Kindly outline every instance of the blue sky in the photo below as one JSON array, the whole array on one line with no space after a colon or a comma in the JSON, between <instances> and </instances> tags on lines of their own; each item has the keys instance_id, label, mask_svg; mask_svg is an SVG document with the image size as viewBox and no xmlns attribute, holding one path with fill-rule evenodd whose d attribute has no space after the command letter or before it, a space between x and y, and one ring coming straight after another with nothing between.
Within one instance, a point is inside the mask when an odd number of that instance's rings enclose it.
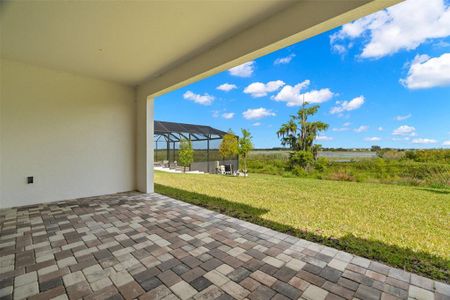
<instances>
[{"instance_id":1,"label":"blue sky","mask_svg":"<svg viewBox=\"0 0 450 300\"><path fill-rule=\"evenodd\" d=\"M281 124L289 119L289 115L296 113L303 100L321 105L315 119L328 123L331 127L316 141L326 147L369 147L373 145L403 148L450 148L450 5L448 1L438 0L409 0L398 5L322 34L164 95L157 98L155 104L155 119L169 121L208 125L224 130L232 129L236 133L243 127L251 131L256 148L268 148L281 146L276 133Z\"/></svg>"}]
</instances>

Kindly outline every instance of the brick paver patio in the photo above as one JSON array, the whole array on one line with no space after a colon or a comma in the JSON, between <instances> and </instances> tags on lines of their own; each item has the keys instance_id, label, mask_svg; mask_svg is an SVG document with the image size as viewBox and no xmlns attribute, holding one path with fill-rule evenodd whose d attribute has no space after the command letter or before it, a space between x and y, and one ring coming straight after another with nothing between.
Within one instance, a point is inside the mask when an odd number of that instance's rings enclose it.
<instances>
[{"instance_id":1,"label":"brick paver patio","mask_svg":"<svg viewBox=\"0 0 450 300\"><path fill-rule=\"evenodd\" d=\"M450 286L372 261L271 230L156 194L126 193L0 210L0 299L189 299L356 299L450 299Z\"/></svg>"}]
</instances>

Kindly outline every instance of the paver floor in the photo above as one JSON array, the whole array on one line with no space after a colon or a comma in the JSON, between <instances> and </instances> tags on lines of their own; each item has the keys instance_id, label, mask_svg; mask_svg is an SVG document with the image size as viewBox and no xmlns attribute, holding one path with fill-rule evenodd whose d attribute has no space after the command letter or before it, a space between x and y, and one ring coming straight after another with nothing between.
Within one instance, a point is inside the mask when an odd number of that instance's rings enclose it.
<instances>
[{"instance_id":1,"label":"paver floor","mask_svg":"<svg viewBox=\"0 0 450 300\"><path fill-rule=\"evenodd\" d=\"M191 299L402 299L450 299L450 285L435 281L340 251L300 239L156 194L122 193L0 210L0 299Z\"/></svg>"}]
</instances>

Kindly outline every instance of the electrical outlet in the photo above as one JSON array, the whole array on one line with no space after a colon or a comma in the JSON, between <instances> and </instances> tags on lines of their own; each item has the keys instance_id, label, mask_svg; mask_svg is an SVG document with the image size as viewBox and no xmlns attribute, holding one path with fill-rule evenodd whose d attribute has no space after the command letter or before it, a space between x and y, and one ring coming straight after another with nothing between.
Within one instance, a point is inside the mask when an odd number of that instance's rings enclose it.
<instances>
[{"instance_id":1,"label":"electrical outlet","mask_svg":"<svg viewBox=\"0 0 450 300\"><path fill-rule=\"evenodd\" d=\"M28 176L27 179L27 184L33 184L34 182L34 177L32 176Z\"/></svg>"}]
</instances>

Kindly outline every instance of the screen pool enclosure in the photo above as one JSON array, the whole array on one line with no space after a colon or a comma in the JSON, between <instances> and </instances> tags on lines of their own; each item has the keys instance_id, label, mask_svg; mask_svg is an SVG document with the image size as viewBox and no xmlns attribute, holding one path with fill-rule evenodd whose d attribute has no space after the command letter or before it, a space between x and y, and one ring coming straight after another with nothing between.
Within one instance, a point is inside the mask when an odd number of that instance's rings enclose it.
<instances>
[{"instance_id":1,"label":"screen pool enclosure","mask_svg":"<svg viewBox=\"0 0 450 300\"><path fill-rule=\"evenodd\" d=\"M238 157L228 158L222 158L218 150L220 143L227 132L205 125L200 125L160 121L154 121L154 141L155 145L154 152L154 158L155 166L159 166L172 169L182 170L183 168L177 164L180 141L184 139L191 140L194 151L194 160L190 167L190 170L211 173L215 173L220 165L231 165L234 170L238 170Z\"/></svg>"}]
</instances>

